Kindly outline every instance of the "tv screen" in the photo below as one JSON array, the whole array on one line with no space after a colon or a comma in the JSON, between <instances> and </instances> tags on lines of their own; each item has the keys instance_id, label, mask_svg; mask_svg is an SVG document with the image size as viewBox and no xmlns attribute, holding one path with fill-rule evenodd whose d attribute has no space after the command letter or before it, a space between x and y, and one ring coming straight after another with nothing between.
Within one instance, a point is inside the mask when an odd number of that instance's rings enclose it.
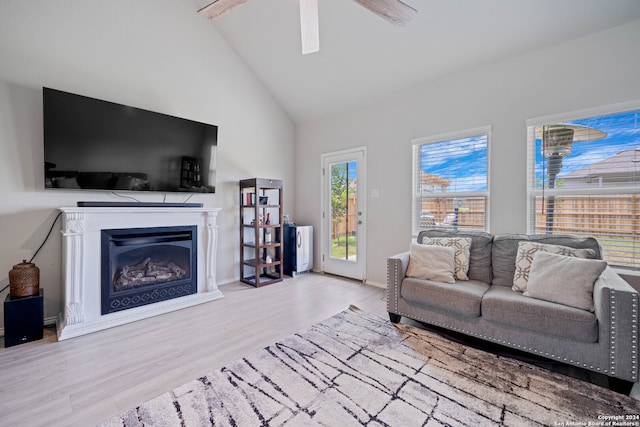
<instances>
[{"instance_id":1,"label":"tv screen","mask_svg":"<svg viewBox=\"0 0 640 427\"><path fill-rule=\"evenodd\" d=\"M44 156L45 189L78 189L122 191L143 191L209 193L215 192L217 136L217 126L176 117L43 87Z\"/></svg>"}]
</instances>

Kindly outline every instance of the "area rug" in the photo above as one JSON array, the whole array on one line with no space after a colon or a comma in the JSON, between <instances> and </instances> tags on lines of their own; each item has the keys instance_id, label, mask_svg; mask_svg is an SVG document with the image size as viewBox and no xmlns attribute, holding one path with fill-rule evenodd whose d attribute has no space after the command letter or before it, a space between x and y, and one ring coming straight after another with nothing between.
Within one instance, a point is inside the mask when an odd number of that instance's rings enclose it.
<instances>
[{"instance_id":1,"label":"area rug","mask_svg":"<svg viewBox=\"0 0 640 427\"><path fill-rule=\"evenodd\" d=\"M101 426L383 426L500 426L637 425L640 402L604 388L524 363L468 347L412 326L396 324L352 307L289 338L269 346L226 367L188 383L104 422Z\"/></svg>"}]
</instances>

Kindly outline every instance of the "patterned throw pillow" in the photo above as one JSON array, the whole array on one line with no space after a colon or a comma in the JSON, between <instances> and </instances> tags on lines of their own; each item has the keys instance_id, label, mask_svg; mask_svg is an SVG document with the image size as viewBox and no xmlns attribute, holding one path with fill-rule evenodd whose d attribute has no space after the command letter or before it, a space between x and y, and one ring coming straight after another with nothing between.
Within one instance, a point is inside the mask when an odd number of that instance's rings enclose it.
<instances>
[{"instance_id":1,"label":"patterned throw pillow","mask_svg":"<svg viewBox=\"0 0 640 427\"><path fill-rule=\"evenodd\" d=\"M469 280L468 273L470 261L470 250L472 239L470 238L464 238L444 237L432 238L424 236L422 240L422 245L430 245L448 247L455 249L455 276L457 280Z\"/></svg>"},{"instance_id":2,"label":"patterned throw pillow","mask_svg":"<svg viewBox=\"0 0 640 427\"><path fill-rule=\"evenodd\" d=\"M545 244L527 241L523 241L518 243L518 249L515 264L515 271L512 290L522 292L527 291L527 285L530 273L531 266L536 252L541 251L554 254L578 258L590 259L594 258L596 254L594 250L590 249L579 249L558 245Z\"/></svg>"}]
</instances>

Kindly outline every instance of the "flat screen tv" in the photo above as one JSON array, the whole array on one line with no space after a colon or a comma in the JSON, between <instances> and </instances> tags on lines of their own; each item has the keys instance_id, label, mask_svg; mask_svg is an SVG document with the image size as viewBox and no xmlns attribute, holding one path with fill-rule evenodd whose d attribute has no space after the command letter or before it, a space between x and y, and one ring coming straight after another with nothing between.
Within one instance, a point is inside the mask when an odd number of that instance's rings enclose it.
<instances>
[{"instance_id":1,"label":"flat screen tv","mask_svg":"<svg viewBox=\"0 0 640 427\"><path fill-rule=\"evenodd\" d=\"M144 191L202 193L215 193L217 134L217 126L61 91L43 87L44 158L45 179L44 188L49 189L76 189L122 191Z\"/></svg>"}]
</instances>

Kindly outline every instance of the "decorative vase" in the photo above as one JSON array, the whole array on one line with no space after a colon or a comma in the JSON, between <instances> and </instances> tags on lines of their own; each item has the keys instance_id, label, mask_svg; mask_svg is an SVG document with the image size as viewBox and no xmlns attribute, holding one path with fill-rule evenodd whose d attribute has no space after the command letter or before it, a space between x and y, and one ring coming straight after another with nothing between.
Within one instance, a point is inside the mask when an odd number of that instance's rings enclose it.
<instances>
[{"instance_id":1,"label":"decorative vase","mask_svg":"<svg viewBox=\"0 0 640 427\"><path fill-rule=\"evenodd\" d=\"M39 294L39 277L40 271L38 267L33 263L23 260L22 263L14 265L12 270L9 272L10 292L10 297L15 298L27 297Z\"/></svg>"}]
</instances>

